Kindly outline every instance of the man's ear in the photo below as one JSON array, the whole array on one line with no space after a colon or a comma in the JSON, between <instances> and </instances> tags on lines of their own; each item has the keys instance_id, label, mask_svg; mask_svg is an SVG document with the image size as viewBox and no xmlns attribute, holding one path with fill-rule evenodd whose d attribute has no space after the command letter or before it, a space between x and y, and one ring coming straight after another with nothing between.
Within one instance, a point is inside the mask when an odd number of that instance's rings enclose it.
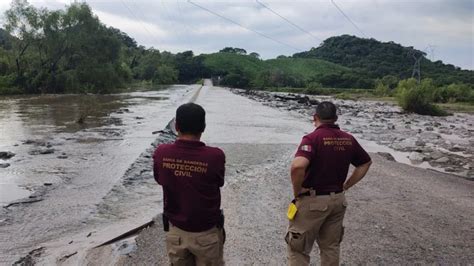
<instances>
[{"instance_id":1,"label":"man's ear","mask_svg":"<svg viewBox=\"0 0 474 266\"><path fill-rule=\"evenodd\" d=\"M177 123L176 124L176 120L175 119L174 125L176 132L179 132L180 130Z\"/></svg>"},{"instance_id":2,"label":"man's ear","mask_svg":"<svg viewBox=\"0 0 474 266\"><path fill-rule=\"evenodd\" d=\"M313 117L313 121L316 122L320 120L319 116L316 114L314 114Z\"/></svg>"}]
</instances>

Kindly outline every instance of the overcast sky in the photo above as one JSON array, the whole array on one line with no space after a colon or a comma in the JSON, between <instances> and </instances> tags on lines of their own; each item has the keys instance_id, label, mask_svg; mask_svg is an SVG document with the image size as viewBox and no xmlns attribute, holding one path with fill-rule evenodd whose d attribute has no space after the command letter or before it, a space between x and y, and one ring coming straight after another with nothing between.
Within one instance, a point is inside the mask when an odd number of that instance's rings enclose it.
<instances>
[{"instance_id":1,"label":"overcast sky","mask_svg":"<svg viewBox=\"0 0 474 266\"><path fill-rule=\"evenodd\" d=\"M256 51L264 58L273 58L279 55L289 55L318 46L321 39L344 34L370 37L383 41L390 41L428 51L430 59L439 60L467 69L474 69L474 0L333 0L360 29L360 31L347 20L329 0L260 0L268 7L308 32L301 31L264 7L254 0L236 0L226 1L194 0L195 3L224 16L246 27L276 40L271 40L216 16L184 0L86 0L96 15L106 24L120 29L136 39L139 44L173 52L192 50L197 54L215 52L226 46L245 48L248 52ZM34 6L52 9L62 8L74 0L29 0ZM9 8L10 0L0 0L1 21L5 10Z\"/></svg>"}]
</instances>

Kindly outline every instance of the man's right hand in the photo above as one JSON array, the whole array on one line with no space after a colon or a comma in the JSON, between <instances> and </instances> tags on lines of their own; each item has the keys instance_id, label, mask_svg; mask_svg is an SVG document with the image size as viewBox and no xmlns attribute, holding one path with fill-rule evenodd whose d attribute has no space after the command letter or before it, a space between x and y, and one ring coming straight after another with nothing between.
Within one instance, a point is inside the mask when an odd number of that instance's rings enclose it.
<instances>
[{"instance_id":1,"label":"man's right hand","mask_svg":"<svg viewBox=\"0 0 474 266\"><path fill-rule=\"evenodd\" d=\"M369 169L372 163L372 161L370 161L366 163L359 166L355 168L352 174L343 185L343 189L346 191L347 190L356 184L365 176Z\"/></svg>"},{"instance_id":2,"label":"man's right hand","mask_svg":"<svg viewBox=\"0 0 474 266\"><path fill-rule=\"evenodd\" d=\"M293 188L294 197L296 198L299 194L303 192L302 184L303 184L307 167L309 166L310 162L307 158L301 156L297 156L293 161L291 165L291 177Z\"/></svg>"}]
</instances>

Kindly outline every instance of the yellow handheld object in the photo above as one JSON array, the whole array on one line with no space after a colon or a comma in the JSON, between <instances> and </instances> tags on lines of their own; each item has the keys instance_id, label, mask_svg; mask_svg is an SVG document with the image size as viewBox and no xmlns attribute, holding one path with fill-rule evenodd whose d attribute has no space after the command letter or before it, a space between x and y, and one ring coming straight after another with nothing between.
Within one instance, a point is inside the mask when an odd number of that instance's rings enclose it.
<instances>
[{"instance_id":1,"label":"yellow handheld object","mask_svg":"<svg viewBox=\"0 0 474 266\"><path fill-rule=\"evenodd\" d=\"M293 220L297 212L297 208L295 204L295 200L293 200L289 205L287 213L287 216L289 220Z\"/></svg>"}]
</instances>

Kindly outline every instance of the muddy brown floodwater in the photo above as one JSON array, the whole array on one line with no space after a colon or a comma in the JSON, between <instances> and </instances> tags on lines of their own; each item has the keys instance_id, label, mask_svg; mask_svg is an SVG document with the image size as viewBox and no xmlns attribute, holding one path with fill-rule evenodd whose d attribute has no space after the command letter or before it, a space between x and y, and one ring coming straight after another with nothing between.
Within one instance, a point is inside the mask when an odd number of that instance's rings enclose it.
<instances>
[{"instance_id":1,"label":"muddy brown floodwater","mask_svg":"<svg viewBox=\"0 0 474 266\"><path fill-rule=\"evenodd\" d=\"M0 97L0 152L7 152L11 155L0 159L0 223L0 264L10 264L39 244L52 239L74 233L82 227L91 223L91 218L97 214L97 206L114 185L123 175L129 165L157 138L151 132L164 128L173 114L176 106L188 100L199 86L173 86L168 89L157 91L148 91L106 95L59 95Z\"/></svg>"}]
</instances>

